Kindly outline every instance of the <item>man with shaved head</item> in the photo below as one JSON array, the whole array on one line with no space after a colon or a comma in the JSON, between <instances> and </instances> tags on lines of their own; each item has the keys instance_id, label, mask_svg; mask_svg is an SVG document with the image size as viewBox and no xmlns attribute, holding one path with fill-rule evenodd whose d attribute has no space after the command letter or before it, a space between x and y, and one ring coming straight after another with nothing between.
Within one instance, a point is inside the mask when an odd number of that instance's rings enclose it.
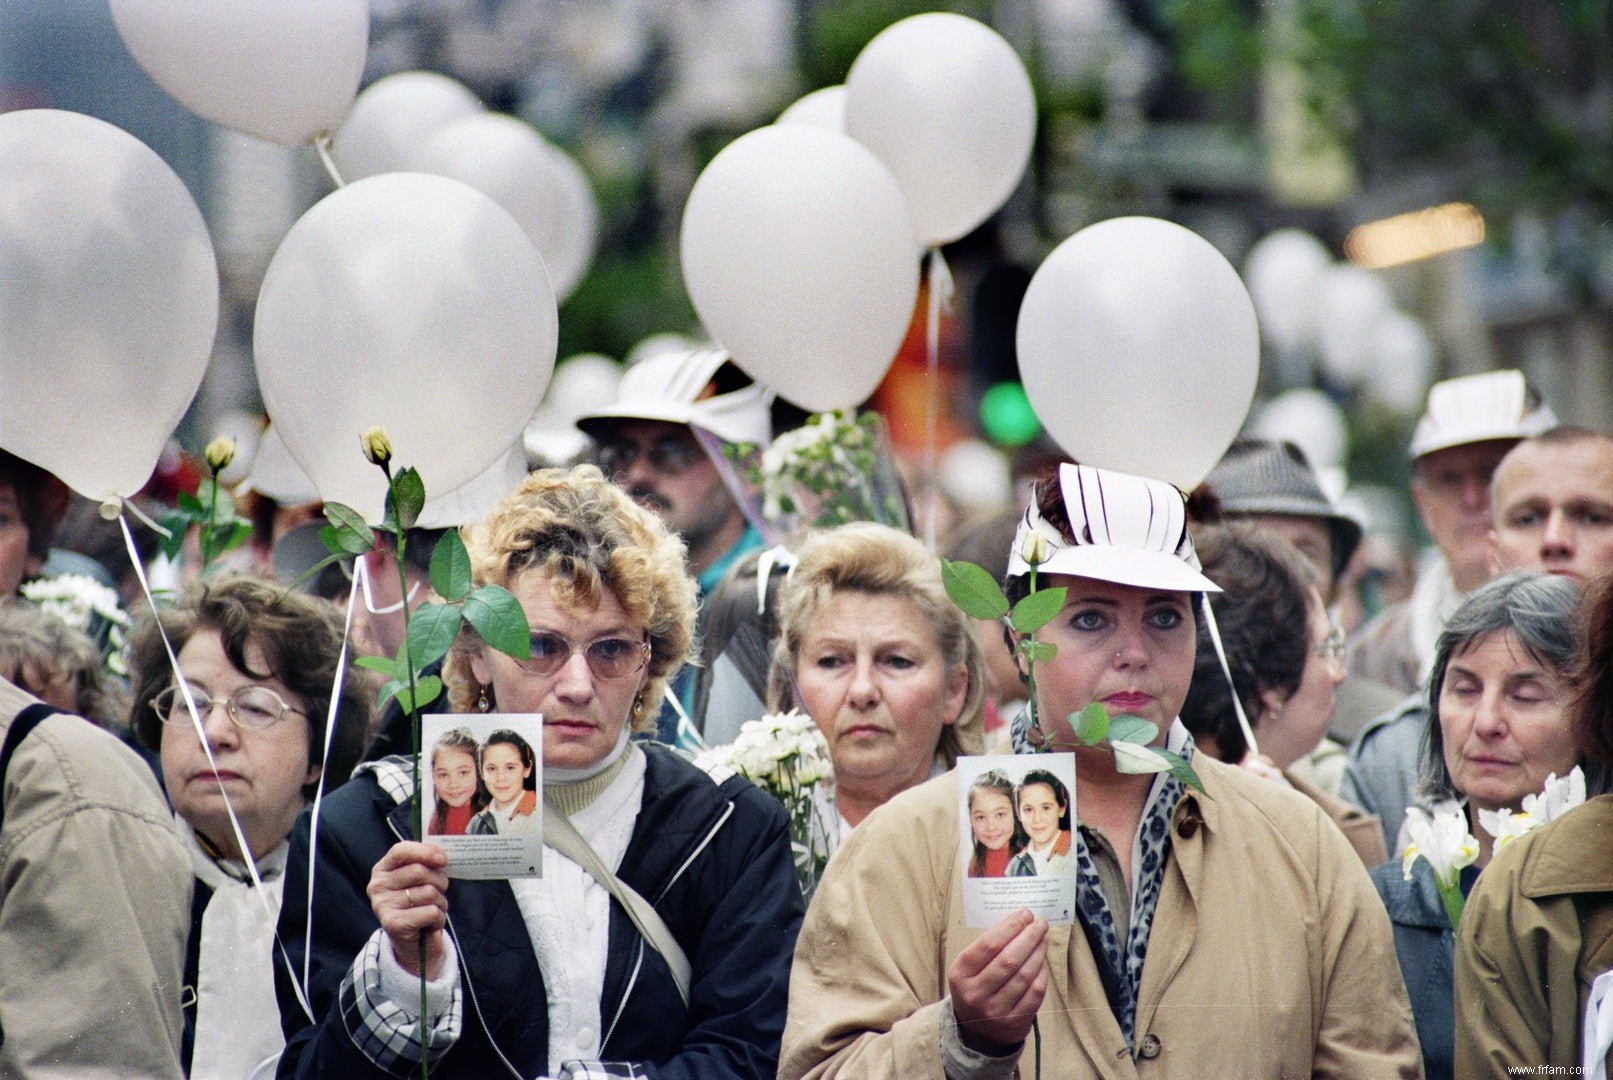
<instances>
[{"instance_id":1,"label":"man with shaved head","mask_svg":"<svg viewBox=\"0 0 1613 1080\"><path fill-rule=\"evenodd\" d=\"M1613 437L1584 428L1564 425L1517 444L1500 463L1492 481L1493 527L1490 535L1496 572L1527 570L1567 576L1580 584L1613 571Z\"/></svg>"}]
</instances>

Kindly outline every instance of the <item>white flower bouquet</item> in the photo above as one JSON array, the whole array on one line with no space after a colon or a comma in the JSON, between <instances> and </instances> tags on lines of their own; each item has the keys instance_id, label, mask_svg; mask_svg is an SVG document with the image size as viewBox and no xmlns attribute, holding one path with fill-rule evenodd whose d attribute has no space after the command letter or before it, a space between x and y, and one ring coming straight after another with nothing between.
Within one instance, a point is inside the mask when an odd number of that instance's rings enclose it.
<instances>
[{"instance_id":1,"label":"white flower bouquet","mask_svg":"<svg viewBox=\"0 0 1613 1080\"><path fill-rule=\"evenodd\" d=\"M760 489L763 515L771 521L825 527L856 521L874 521L905 529L908 524L906 510L891 462L886 434L878 413L869 412L859 415L847 410L833 410L812 415L801 427L781 434L762 452L754 479Z\"/></svg>"},{"instance_id":2,"label":"white flower bouquet","mask_svg":"<svg viewBox=\"0 0 1613 1080\"><path fill-rule=\"evenodd\" d=\"M832 764L827 743L811 717L795 710L780 714L770 714L743 724L734 743L705 751L702 763L726 767L744 776L780 801L789 815L790 833L798 876L804 896L809 900L826 864L831 846L823 808L831 802L819 797L819 786L832 790Z\"/></svg>"},{"instance_id":3,"label":"white flower bouquet","mask_svg":"<svg viewBox=\"0 0 1613 1080\"><path fill-rule=\"evenodd\" d=\"M22 596L70 627L87 635L101 645L107 673L120 677L127 676L125 649L129 617L121 607L121 600L116 591L86 575L68 574L26 582L18 589Z\"/></svg>"}]
</instances>

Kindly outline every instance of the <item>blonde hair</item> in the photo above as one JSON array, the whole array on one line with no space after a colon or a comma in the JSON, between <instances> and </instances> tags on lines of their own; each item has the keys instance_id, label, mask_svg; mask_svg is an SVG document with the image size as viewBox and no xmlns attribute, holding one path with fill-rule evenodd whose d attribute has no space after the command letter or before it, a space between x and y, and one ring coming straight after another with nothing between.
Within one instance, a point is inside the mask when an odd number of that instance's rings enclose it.
<instances>
[{"instance_id":1,"label":"blonde hair","mask_svg":"<svg viewBox=\"0 0 1613 1080\"><path fill-rule=\"evenodd\" d=\"M578 613L596 610L606 589L618 600L630 619L645 630L651 647L647 682L632 706L632 729L637 732L653 731L667 679L682 665L692 646L697 602L696 583L687 575L684 543L654 514L635 503L593 465L579 465L569 470L554 468L534 472L481 523L463 531L476 586L494 584L509 588L528 573L548 576L555 602ZM474 677L470 661L484 645L479 635L465 622L444 666L444 678L453 710L467 713L482 694L491 691Z\"/></svg>"},{"instance_id":2,"label":"blonde hair","mask_svg":"<svg viewBox=\"0 0 1613 1080\"><path fill-rule=\"evenodd\" d=\"M79 714L104 728L119 729L124 706L115 685L102 678L102 655L93 640L55 615L21 598L0 599L0 675L36 694L46 686L69 682L73 685ZM43 683L38 687L29 687L30 671Z\"/></svg>"},{"instance_id":3,"label":"blonde hair","mask_svg":"<svg viewBox=\"0 0 1613 1080\"><path fill-rule=\"evenodd\" d=\"M939 560L912 536L883 524L858 522L812 533L801 549L799 559L787 585L779 593L779 636L769 671L768 690L769 708L779 710L795 703L795 672L800 646L808 628L836 591L845 590L902 598L919 610L948 670L963 665L967 675L966 697L956 723L942 728L936 752L949 770L961 755L982 753L984 744L985 660L967 617L947 596L941 578Z\"/></svg>"}]
</instances>

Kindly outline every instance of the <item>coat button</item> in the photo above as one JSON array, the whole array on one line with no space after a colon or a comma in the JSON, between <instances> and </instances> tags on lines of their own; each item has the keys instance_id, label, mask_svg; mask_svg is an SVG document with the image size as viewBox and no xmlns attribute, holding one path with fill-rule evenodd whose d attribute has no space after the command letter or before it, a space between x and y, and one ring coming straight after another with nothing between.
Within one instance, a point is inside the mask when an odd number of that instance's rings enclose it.
<instances>
[{"instance_id":1,"label":"coat button","mask_svg":"<svg viewBox=\"0 0 1613 1080\"><path fill-rule=\"evenodd\" d=\"M591 1027L583 1027L577 1032L576 1041L579 1050L586 1051L594 1050L596 1034Z\"/></svg>"},{"instance_id":2,"label":"coat button","mask_svg":"<svg viewBox=\"0 0 1613 1080\"><path fill-rule=\"evenodd\" d=\"M1182 815L1177 825L1178 835L1183 839L1191 839L1196 833L1202 821L1198 815L1188 811Z\"/></svg>"},{"instance_id":3,"label":"coat button","mask_svg":"<svg viewBox=\"0 0 1613 1080\"><path fill-rule=\"evenodd\" d=\"M1161 1041L1154 1034L1150 1033L1143 1038L1138 1051L1139 1057L1150 1060L1158 1056L1162 1049Z\"/></svg>"}]
</instances>

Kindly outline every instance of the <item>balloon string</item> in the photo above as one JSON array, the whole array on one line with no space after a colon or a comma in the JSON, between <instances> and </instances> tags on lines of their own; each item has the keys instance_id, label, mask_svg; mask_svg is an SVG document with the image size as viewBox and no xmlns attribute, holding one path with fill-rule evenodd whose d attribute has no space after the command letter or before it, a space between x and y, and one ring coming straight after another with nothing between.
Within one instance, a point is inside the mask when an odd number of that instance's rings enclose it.
<instances>
[{"instance_id":1,"label":"balloon string","mask_svg":"<svg viewBox=\"0 0 1613 1080\"><path fill-rule=\"evenodd\" d=\"M322 132L314 137L314 146L327 172L337 188L345 187L345 183L335 162L330 152L331 138L329 132Z\"/></svg>"},{"instance_id":2,"label":"balloon string","mask_svg":"<svg viewBox=\"0 0 1613 1080\"><path fill-rule=\"evenodd\" d=\"M1233 678L1214 614L1207 593L1200 593L1201 605L1210 637L1231 693L1232 703L1248 748L1248 754L1259 756L1258 745L1250 722L1243 707Z\"/></svg>"},{"instance_id":3,"label":"balloon string","mask_svg":"<svg viewBox=\"0 0 1613 1080\"><path fill-rule=\"evenodd\" d=\"M353 618L361 583L366 594L369 590L367 567L363 559L356 559L344 623L344 627L330 700L320 770L311 810L303 962L300 985L296 981L295 972L291 972L298 999L311 1022L317 1022L308 1004L307 989L310 982L311 943L314 920L314 908L317 843L321 807L328 771L328 764L342 698Z\"/></svg>"},{"instance_id":4,"label":"balloon string","mask_svg":"<svg viewBox=\"0 0 1613 1080\"><path fill-rule=\"evenodd\" d=\"M725 451L722 441L713 434L692 423L690 429L699 444L709 457L733 500L747 521L763 538L768 545L775 545L782 539L777 528L761 513L758 498L752 493L739 475L733 461Z\"/></svg>"},{"instance_id":5,"label":"balloon string","mask_svg":"<svg viewBox=\"0 0 1613 1080\"><path fill-rule=\"evenodd\" d=\"M939 367L940 317L944 306L949 310L954 287L952 277L938 245L928 252L927 325L927 361L929 385L925 423L925 442L926 506L924 540L927 549L933 553L936 546L936 524L938 513L938 427L941 391Z\"/></svg>"},{"instance_id":6,"label":"balloon string","mask_svg":"<svg viewBox=\"0 0 1613 1080\"><path fill-rule=\"evenodd\" d=\"M176 652L160 619L153 619L175 677L175 683L185 702L195 731L211 769L216 777L219 770L197 706L191 690L180 669ZM277 923L277 912L272 909L253 855L229 795L221 783L220 790L235 839L266 920L272 925ZM156 612L157 606L126 516L120 514L118 519L137 579L150 609ZM315 1019L301 986L297 985L287 954L276 930L275 937L281 953L282 961L293 976L293 988L300 1004L311 1021Z\"/></svg>"},{"instance_id":7,"label":"balloon string","mask_svg":"<svg viewBox=\"0 0 1613 1080\"><path fill-rule=\"evenodd\" d=\"M137 504L128 500L118 498L107 502L103 505L102 516L109 520L119 516L120 512L125 509L147 526L165 538L172 538L171 530L154 520L139 508ZM112 510L111 514L106 513L108 509Z\"/></svg>"}]
</instances>

